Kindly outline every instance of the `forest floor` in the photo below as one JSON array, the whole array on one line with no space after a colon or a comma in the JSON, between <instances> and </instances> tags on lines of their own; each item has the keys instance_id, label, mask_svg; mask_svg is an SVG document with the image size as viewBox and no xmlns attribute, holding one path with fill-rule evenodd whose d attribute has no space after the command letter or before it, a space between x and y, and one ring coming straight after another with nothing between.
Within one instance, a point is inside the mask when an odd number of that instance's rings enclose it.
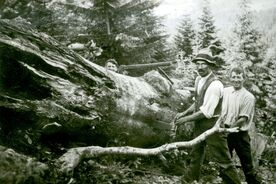
<instances>
[{"instance_id":1,"label":"forest floor","mask_svg":"<svg viewBox=\"0 0 276 184\"><path fill-rule=\"evenodd\" d=\"M183 175L185 175L185 170L187 163L187 155L181 162L178 157L176 160L171 160L174 158L170 158L165 162L157 158L115 158L111 158L109 155L95 160L87 160L82 162L76 169L71 179L70 178L71 183L113 183L128 184L132 183L137 184L178 184L185 183L181 180ZM199 182L194 181L193 184L218 184L222 183L222 179L219 177L218 166L213 162L210 161L203 164L201 178ZM262 179L263 183L268 184L273 184L276 180L276 169L275 165L268 163L266 159L265 162L261 161L259 166L257 167L258 177ZM238 171L243 184L246 184L243 173L240 167L238 166ZM177 165L176 162L180 162Z\"/></svg>"}]
</instances>

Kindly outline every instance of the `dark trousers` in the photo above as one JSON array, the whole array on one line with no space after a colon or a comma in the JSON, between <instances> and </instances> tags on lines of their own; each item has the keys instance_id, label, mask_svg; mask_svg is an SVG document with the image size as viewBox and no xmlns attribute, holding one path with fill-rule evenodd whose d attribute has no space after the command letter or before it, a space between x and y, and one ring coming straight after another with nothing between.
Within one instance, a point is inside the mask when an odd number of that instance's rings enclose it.
<instances>
[{"instance_id":1,"label":"dark trousers","mask_svg":"<svg viewBox=\"0 0 276 184\"><path fill-rule=\"evenodd\" d=\"M240 160L245 177L248 184L258 184L261 182L256 179L256 174L254 171L252 159L251 149L250 142L250 137L247 131L241 131L241 132L229 134L227 139L228 143L229 150L232 157L233 151L234 150L235 150Z\"/></svg>"},{"instance_id":2,"label":"dark trousers","mask_svg":"<svg viewBox=\"0 0 276 184\"><path fill-rule=\"evenodd\" d=\"M207 138L206 140L194 146L191 152L191 162L187 174L184 178L189 182L195 180L199 180L201 167L205 158L205 154L206 146L208 146L211 153L212 158L217 162L220 167L220 173L222 178L225 183L230 184L240 184L240 180L238 176L237 171L233 164L227 144L227 138L225 134L215 133ZM215 123L216 119L201 120L195 123L194 135L197 136L209 129L212 128Z\"/></svg>"}]
</instances>

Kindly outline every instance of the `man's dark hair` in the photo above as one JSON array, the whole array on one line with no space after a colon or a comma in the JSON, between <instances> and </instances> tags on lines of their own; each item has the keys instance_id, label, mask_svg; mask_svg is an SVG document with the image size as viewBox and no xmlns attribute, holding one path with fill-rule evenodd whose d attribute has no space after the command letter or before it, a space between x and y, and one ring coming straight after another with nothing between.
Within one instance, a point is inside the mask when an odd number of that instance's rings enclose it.
<instances>
[{"instance_id":1,"label":"man's dark hair","mask_svg":"<svg viewBox=\"0 0 276 184\"><path fill-rule=\"evenodd\" d=\"M115 64L118 68L118 62L114 59L108 59L105 63L106 66L108 62L109 64L109 62Z\"/></svg>"},{"instance_id":2,"label":"man's dark hair","mask_svg":"<svg viewBox=\"0 0 276 184\"><path fill-rule=\"evenodd\" d=\"M241 67L235 67L231 69L230 72L230 77L234 71L236 74L242 74L244 78L246 77L244 69Z\"/></svg>"}]
</instances>

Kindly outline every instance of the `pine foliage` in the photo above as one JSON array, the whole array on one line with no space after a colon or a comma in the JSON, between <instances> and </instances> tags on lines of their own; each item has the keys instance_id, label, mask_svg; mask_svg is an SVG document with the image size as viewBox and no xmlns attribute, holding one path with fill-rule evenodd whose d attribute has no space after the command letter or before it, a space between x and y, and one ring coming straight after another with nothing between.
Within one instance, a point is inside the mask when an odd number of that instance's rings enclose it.
<instances>
[{"instance_id":1,"label":"pine foliage","mask_svg":"<svg viewBox=\"0 0 276 184\"><path fill-rule=\"evenodd\" d=\"M253 26L253 16L251 11L249 7L249 1L247 0L242 0L240 4L241 4L240 9L241 7L241 13L238 17L238 20L235 26L234 31L234 37L233 42L234 46L236 49L236 56L240 57L241 62L243 62L245 66L252 66L253 64L260 63L263 61L265 52L265 46L261 39L262 37L261 33Z\"/></svg>"},{"instance_id":2,"label":"pine foliage","mask_svg":"<svg viewBox=\"0 0 276 184\"><path fill-rule=\"evenodd\" d=\"M184 53L183 56L186 57L192 56L193 52L194 43L195 37L195 31L192 24L190 17L187 15L185 15L182 20L181 24L180 25L177 29L178 33L176 35L174 39L176 47L176 50L181 51Z\"/></svg>"},{"instance_id":3,"label":"pine foliage","mask_svg":"<svg viewBox=\"0 0 276 184\"><path fill-rule=\"evenodd\" d=\"M216 28L214 24L214 19L212 14L210 8L208 0L204 0L204 4L201 17L199 19L199 26L198 37L199 47L200 49L209 47L211 45L215 43L216 46L220 46L221 44L216 34Z\"/></svg>"},{"instance_id":4,"label":"pine foliage","mask_svg":"<svg viewBox=\"0 0 276 184\"><path fill-rule=\"evenodd\" d=\"M114 58L121 64L144 63L156 62L166 60L166 53L165 49L166 41L166 35L161 30L162 27L160 18L156 17L153 13L153 9L159 5L159 1L147 1L143 0L137 1L132 0L125 3L120 3L120 1L108 0L97 0L91 10L94 18L92 18L95 25L89 30L95 43L103 49L103 53L95 62L101 63L110 58Z\"/></svg>"}]
</instances>

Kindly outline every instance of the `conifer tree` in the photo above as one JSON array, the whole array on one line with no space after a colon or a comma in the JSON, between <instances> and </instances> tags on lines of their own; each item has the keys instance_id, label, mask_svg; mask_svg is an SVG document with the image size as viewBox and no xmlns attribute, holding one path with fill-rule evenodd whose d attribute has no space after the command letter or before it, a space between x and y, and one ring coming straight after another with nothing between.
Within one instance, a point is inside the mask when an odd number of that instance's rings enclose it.
<instances>
[{"instance_id":1,"label":"conifer tree","mask_svg":"<svg viewBox=\"0 0 276 184\"><path fill-rule=\"evenodd\" d=\"M105 0L96 0L98 2L92 10L97 17L94 20L96 24L91 30L91 34L96 43L103 49L103 53L101 57L98 61L99 63L108 58L116 58L120 64L143 63L157 62L166 60L168 50L166 50L166 37L167 37L161 29L161 20L153 14L153 9L159 5L159 1L150 1L142 0L138 1L132 0L124 4L108 3L112 8L108 8L104 11L102 11ZM106 15L105 11L108 12L108 21L107 18L103 19ZM107 27L107 21L109 25Z\"/></svg>"},{"instance_id":2,"label":"conifer tree","mask_svg":"<svg viewBox=\"0 0 276 184\"><path fill-rule=\"evenodd\" d=\"M214 44L219 47L221 46L221 43L216 35L216 28L214 24L214 19L211 12L208 0L204 0L204 4L201 17L199 19L199 28L198 35L199 49L204 48L206 48L213 44Z\"/></svg>"},{"instance_id":3,"label":"conifer tree","mask_svg":"<svg viewBox=\"0 0 276 184\"><path fill-rule=\"evenodd\" d=\"M183 57L188 57L192 55L193 53L193 49L195 37L195 33L190 17L187 15L185 15L180 25L177 29L178 33L176 35L174 39L175 44L178 51L182 51L184 53Z\"/></svg>"},{"instance_id":4,"label":"conifer tree","mask_svg":"<svg viewBox=\"0 0 276 184\"><path fill-rule=\"evenodd\" d=\"M263 37L262 36L258 30L253 26L253 16L249 6L250 5L250 1L246 0L241 0L240 5L241 10L241 14L238 17L238 21L235 26L234 31L234 39L236 50L238 54L237 56L241 57L245 65L251 66L257 63L261 63L263 60L265 52L265 46L261 39Z\"/></svg>"}]
</instances>

